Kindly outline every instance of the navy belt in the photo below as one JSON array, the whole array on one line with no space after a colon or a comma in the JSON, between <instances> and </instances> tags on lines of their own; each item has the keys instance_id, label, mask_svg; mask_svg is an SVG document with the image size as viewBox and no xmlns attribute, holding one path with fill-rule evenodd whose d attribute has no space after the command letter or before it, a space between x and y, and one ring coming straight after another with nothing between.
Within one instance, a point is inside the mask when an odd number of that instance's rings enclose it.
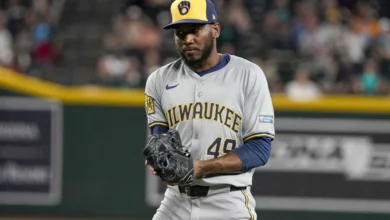
<instances>
[{"instance_id":1,"label":"navy belt","mask_svg":"<svg viewBox=\"0 0 390 220\"><path fill-rule=\"evenodd\" d=\"M180 193L185 194L190 197L205 197L207 196L210 189L210 187L208 186L178 186ZM248 187L238 187L231 185L230 186L230 192L237 191L245 190ZM228 185L227 187L229 187Z\"/></svg>"}]
</instances>

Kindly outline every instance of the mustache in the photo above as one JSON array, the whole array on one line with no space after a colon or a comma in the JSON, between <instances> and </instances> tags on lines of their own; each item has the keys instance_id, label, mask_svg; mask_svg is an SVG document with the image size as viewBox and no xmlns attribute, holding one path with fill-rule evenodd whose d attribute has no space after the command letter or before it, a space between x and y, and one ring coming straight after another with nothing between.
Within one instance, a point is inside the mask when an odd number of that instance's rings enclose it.
<instances>
[{"instance_id":1,"label":"mustache","mask_svg":"<svg viewBox=\"0 0 390 220\"><path fill-rule=\"evenodd\" d=\"M196 47L193 47L185 46L180 49L183 51L189 51L194 50L199 51L200 49Z\"/></svg>"}]
</instances>

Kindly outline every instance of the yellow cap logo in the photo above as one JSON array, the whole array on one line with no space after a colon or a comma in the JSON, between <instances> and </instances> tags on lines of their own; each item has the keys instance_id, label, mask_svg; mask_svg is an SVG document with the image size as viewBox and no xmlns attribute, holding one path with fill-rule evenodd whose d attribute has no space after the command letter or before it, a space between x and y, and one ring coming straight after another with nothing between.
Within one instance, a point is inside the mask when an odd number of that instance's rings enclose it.
<instances>
[{"instance_id":1,"label":"yellow cap logo","mask_svg":"<svg viewBox=\"0 0 390 220\"><path fill-rule=\"evenodd\" d=\"M207 7L206 0L175 0L171 5L170 12L171 10L172 19L172 23L173 23L184 20L197 20L201 21L208 22L207 13Z\"/></svg>"},{"instance_id":2,"label":"yellow cap logo","mask_svg":"<svg viewBox=\"0 0 390 220\"><path fill-rule=\"evenodd\" d=\"M179 3L178 8L180 14L182 15L186 15L189 11L191 7L191 3L188 1L183 1Z\"/></svg>"}]
</instances>

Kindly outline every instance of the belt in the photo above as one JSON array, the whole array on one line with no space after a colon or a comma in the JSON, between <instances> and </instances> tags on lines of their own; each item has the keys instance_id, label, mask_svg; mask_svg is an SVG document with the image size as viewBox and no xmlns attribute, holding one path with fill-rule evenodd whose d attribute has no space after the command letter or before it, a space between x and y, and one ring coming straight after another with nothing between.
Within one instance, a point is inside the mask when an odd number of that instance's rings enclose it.
<instances>
[{"instance_id":1,"label":"belt","mask_svg":"<svg viewBox=\"0 0 390 220\"><path fill-rule=\"evenodd\" d=\"M190 197L198 198L200 197L204 197L208 196L209 192L212 188L209 186L202 186L197 185L197 186L178 186L180 193L185 194ZM230 187L230 192L244 190L248 187L238 187L231 185L227 185L227 187L222 187L225 188ZM218 189L223 189L220 187L218 187Z\"/></svg>"}]
</instances>

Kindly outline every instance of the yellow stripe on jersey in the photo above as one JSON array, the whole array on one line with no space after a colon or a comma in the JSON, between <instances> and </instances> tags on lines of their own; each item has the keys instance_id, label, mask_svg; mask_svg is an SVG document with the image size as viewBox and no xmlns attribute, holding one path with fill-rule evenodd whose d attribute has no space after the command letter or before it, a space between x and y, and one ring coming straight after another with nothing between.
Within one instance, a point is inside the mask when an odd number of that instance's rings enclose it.
<instances>
[{"instance_id":1,"label":"yellow stripe on jersey","mask_svg":"<svg viewBox=\"0 0 390 220\"><path fill-rule=\"evenodd\" d=\"M257 134L253 134L245 138L244 137L244 142L245 142L251 139L258 137L269 137L274 138L274 135L269 134L265 133L255 133Z\"/></svg>"},{"instance_id":2,"label":"yellow stripe on jersey","mask_svg":"<svg viewBox=\"0 0 390 220\"><path fill-rule=\"evenodd\" d=\"M252 213L251 207L249 205L249 198L245 190L242 190L242 192L245 198L245 205L248 210L250 216L250 220L254 220L254 215Z\"/></svg>"},{"instance_id":3,"label":"yellow stripe on jersey","mask_svg":"<svg viewBox=\"0 0 390 220\"><path fill-rule=\"evenodd\" d=\"M149 127L154 127L152 126L160 125L168 127L170 126L165 122L154 122L150 124L149 123Z\"/></svg>"}]
</instances>

